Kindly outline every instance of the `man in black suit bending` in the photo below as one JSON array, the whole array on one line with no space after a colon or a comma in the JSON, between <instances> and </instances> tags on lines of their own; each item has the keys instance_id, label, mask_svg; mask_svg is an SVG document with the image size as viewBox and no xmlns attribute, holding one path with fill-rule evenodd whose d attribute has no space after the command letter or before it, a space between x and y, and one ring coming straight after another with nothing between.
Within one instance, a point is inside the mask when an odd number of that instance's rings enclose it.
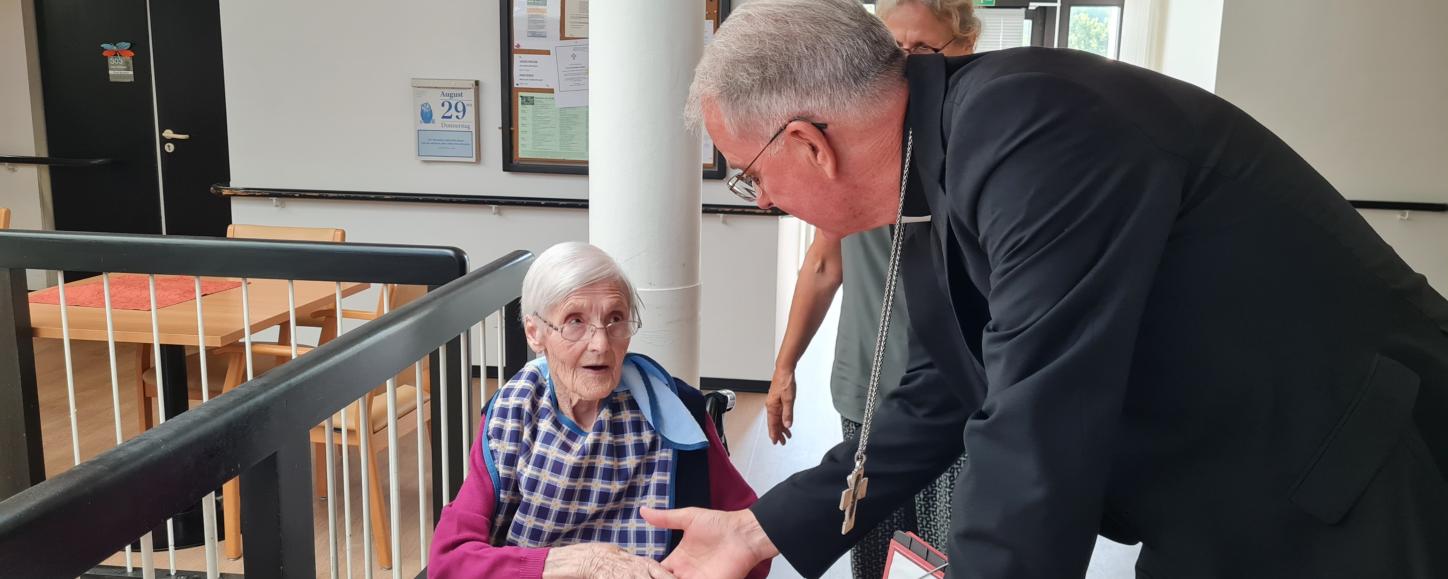
<instances>
[{"instance_id":1,"label":"man in black suit bending","mask_svg":"<svg viewBox=\"0 0 1448 579\"><path fill-rule=\"evenodd\" d=\"M747 168L729 184L739 194L816 224L824 235L842 236L892 223L901 229L900 275L913 331L909 370L874 414L853 530L841 536L841 494L856 463L855 446L841 444L814 467L778 485L748 511L647 511L652 523L685 531L665 567L682 577L740 576L760 559L782 554L806 576L818 576L875 522L912 496L967 449L970 459L955 492L949 571L953 577L1032 578L1082 577L1097 536L1143 545L1137 567L1140 577L1448 577L1448 303L1398 257L1323 177L1264 127L1222 99L1158 74L1071 50L1015 49L959 58L904 56L884 27L853 0L751 0L731 14L698 66L687 119L704 126L733 166Z\"/></svg>"}]
</instances>

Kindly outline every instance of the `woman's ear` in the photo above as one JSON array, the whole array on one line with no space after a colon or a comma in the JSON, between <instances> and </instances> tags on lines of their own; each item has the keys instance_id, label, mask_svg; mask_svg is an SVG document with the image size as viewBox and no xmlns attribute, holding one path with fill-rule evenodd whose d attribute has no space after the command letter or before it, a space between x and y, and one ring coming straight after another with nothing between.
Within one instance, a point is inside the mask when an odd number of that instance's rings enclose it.
<instances>
[{"instance_id":1,"label":"woman's ear","mask_svg":"<svg viewBox=\"0 0 1448 579\"><path fill-rule=\"evenodd\" d=\"M533 352L540 353L544 353L542 342L541 328L532 315L527 315L523 318L525 333L529 347Z\"/></svg>"}]
</instances>

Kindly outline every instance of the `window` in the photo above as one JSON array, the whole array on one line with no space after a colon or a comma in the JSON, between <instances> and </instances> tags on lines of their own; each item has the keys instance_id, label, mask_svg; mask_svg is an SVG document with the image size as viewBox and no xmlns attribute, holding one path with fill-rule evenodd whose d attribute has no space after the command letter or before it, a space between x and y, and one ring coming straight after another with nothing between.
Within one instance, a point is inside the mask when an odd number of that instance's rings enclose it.
<instances>
[{"instance_id":1,"label":"window","mask_svg":"<svg viewBox=\"0 0 1448 579\"><path fill-rule=\"evenodd\" d=\"M1059 24L1058 46L1086 51L1105 57L1115 59L1119 57L1120 31L1125 0L1061 0L1058 14L1063 15Z\"/></svg>"},{"instance_id":2,"label":"window","mask_svg":"<svg viewBox=\"0 0 1448 579\"><path fill-rule=\"evenodd\" d=\"M1073 48L1113 59L1119 58L1122 21L1126 0L975 0L975 12L982 28L976 47L977 53L1023 46ZM867 9L874 11L874 0L863 0Z\"/></svg>"},{"instance_id":3,"label":"window","mask_svg":"<svg viewBox=\"0 0 1448 579\"><path fill-rule=\"evenodd\" d=\"M989 13L1015 9L1021 9L1022 46L1073 48L1115 59L1119 57L1120 32L1126 0L976 0L976 12L985 24ZM989 33L988 23L983 32ZM978 46L978 50L989 50L985 48Z\"/></svg>"},{"instance_id":4,"label":"window","mask_svg":"<svg viewBox=\"0 0 1448 579\"><path fill-rule=\"evenodd\" d=\"M981 23L981 31L975 47L976 53L1031 45L1030 35L1024 32L1031 26L1031 21L1026 19L1026 8L977 8L975 12Z\"/></svg>"}]
</instances>

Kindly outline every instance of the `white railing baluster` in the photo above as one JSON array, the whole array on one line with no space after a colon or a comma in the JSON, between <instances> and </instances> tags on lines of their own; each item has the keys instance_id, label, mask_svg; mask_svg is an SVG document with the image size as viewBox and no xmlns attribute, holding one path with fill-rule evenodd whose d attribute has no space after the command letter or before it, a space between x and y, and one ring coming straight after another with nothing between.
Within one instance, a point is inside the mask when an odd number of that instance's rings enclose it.
<instances>
[{"instance_id":1,"label":"white railing baluster","mask_svg":"<svg viewBox=\"0 0 1448 579\"><path fill-rule=\"evenodd\" d=\"M159 416L158 424L164 424L167 419L167 407L165 386L163 380L163 374L158 316L158 309L156 299L156 286L154 274L148 274L148 287L152 336L153 365L156 387L156 397ZM166 523L168 560L171 575L175 576L177 570L176 563L174 523L174 518L167 518ZM182 384L183 392L187 389L187 384ZM185 363L183 350L181 364Z\"/></svg>"},{"instance_id":2,"label":"white railing baluster","mask_svg":"<svg viewBox=\"0 0 1448 579\"><path fill-rule=\"evenodd\" d=\"M325 446L326 462L325 469L326 473L327 511L327 525L329 556L329 578L337 579L337 571L338 561L335 524L335 505L330 493L333 486L331 458L331 446L330 441ZM290 360L296 360L298 356L298 349L299 339L296 313L295 280L287 279L288 295L288 318L289 350ZM331 419L330 414L325 420L323 426L325 434L330 438L331 430ZM315 469L322 465L312 464L312 468Z\"/></svg>"},{"instance_id":3,"label":"white railing baluster","mask_svg":"<svg viewBox=\"0 0 1448 579\"><path fill-rule=\"evenodd\" d=\"M478 338L477 349L479 376L479 407L485 406L489 397L487 387L487 375L489 368L486 355L487 335L487 316L484 316L483 320L478 323Z\"/></svg>"},{"instance_id":4,"label":"white railing baluster","mask_svg":"<svg viewBox=\"0 0 1448 579\"><path fill-rule=\"evenodd\" d=\"M376 475L371 468L373 460L369 442L372 434L371 421L371 397L365 394L357 403L359 451L362 497L364 579L372 579L374 562L373 557L373 541L371 501L372 497L371 482ZM382 303L386 303L386 290L384 285Z\"/></svg>"},{"instance_id":5,"label":"white railing baluster","mask_svg":"<svg viewBox=\"0 0 1448 579\"><path fill-rule=\"evenodd\" d=\"M65 271L58 271L59 277L59 303L67 386L68 408L73 456L73 465L78 465L81 461L78 430L78 419L76 405L74 370L65 289Z\"/></svg>"},{"instance_id":6,"label":"white railing baluster","mask_svg":"<svg viewBox=\"0 0 1448 579\"><path fill-rule=\"evenodd\" d=\"M498 313L498 389L502 389L502 385L507 384L508 380L514 376L509 376L502 372L502 358L505 352L502 352L502 334L505 330L501 328L508 320L508 310L500 310ZM498 392L496 388L494 392Z\"/></svg>"},{"instance_id":7,"label":"white railing baluster","mask_svg":"<svg viewBox=\"0 0 1448 579\"><path fill-rule=\"evenodd\" d=\"M497 312L498 318L498 336L496 341L497 355L497 385L499 389L512 377L505 374L505 337L506 309Z\"/></svg>"},{"instance_id":8,"label":"white railing baluster","mask_svg":"<svg viewBox=\"0 0 1448 579\"><path fill-rule=\"evenodd\" d=\"M142 579L156 579L156 572L154 558L152 532L147 532L141 539L141 551Z\"/></svg>"},{"instance_id":9,"label":"white railing baluster","mask_svg":"<svg viewBox=\"0 0 1448 579\"><path fill-rule=\"evenodd\" d=\"M252 348L252 331L249 302L249 278L242 277L241 282L243 330L244 357L247 382L253 381L255 377L255 369Z\"/></svg>"},{"instance_id":10,"label":"white railing baluster","mask_svg":"<svg viewBox=\"0 0 1448 579\"><path fill-rule=\"evenodd\" d=\"M109 273L102 273L103 296L109 360L110 376L112 389L114 425L116 445L121 445L124 441L121 424L119 384L113 313L110 289L110 278ZM131 545L127 544L124 548L126 556L126 569L128 574L134 571ZM146 408L138 407L138 412L147 412ZM147 533L146 540L150 539Z\"/></svg>"},{"instance_id":11,"label":"white railing baluster","mask_svg":"<svg viewBox=\"0 0 1448 579\"><path fill-rule=\"evenodd\" d=\"M420 567L426 569L428 552L427 541L427 530L430 528L426 521L426 494L428 486L425 482L425 462L424 439L427 435L424 416L424 401L423 396L424 390L423 361L419 360L414 366L415 374L414 382L415 404L417 470L418 498L418 520Z\"/></svg>"},{"instance_id":12,"label":"white railing baluster","mask_svg":"<svg viewBox=\"0 0 1448 579\"><path fill-rule=\"evenodd\" d=\"M440 443L442 460L441 471L442 482L441 486L443 507L446 507L450 502L450 475L449 470L451 459L449 452L448 420L449 410L448 400L446 346L438 349L439 361L437 370L439 383L438 400L440 407L439 415L441 422L437 431L442 434Z\"/></svg>"},{"instance_id":13,"label":"white railing baluster","mask_svg":"<svg viewBox=\"0 0 1448 579\"><path fill-rule=\"evenodd\" d=\"M341 452L343 508L344 550L346 558L345 567L347 579L352 579L352 553L351 549L352 537L350 491L350 479L347 413L345 407L340 416L341 442ZM341 282L336 282L334 299L335 315L335 331L338 338L343 331L343 318L342 287ZM329 428L327 437L329 449L332 444L334 433Z\"/></svg>"},{"instance_id":14,"label":"white railing baluster","mask_svg":"<svg viewBox=\"0 0 1448 579\"><path fill-rule=\"evenodd\" d=\"M401 575L400 488L398 448L399 444L397 407L398 406L396 375L387 380L388 461L389 480L390 542L392 566L391 571L394 579L401 579ZM390 312L391 300L391 286L383 285L383 293L382 308L384 315ZM420 407L413 412L421 412Z\"/></svg>"},{"instance_id":15,"label":"white railing baluster","mask_svg":"<svg viewBox=\"0 0 1448 579\"><path fill-rule=\"evenodd\" d=\"M473 396L472 391L471 369L469 359L470 352L469 345L469 332L464 331L459 337L460 349L459 362L461 382L460 386L461 399L459 405L459 427L462 432L460 454L461 459L466 466L471 444L471 437L470 426L472 422L471 409ZM466 481L469 469L465 467L462 470L462 479Z\"/></svg>"},{"instance_id":16,"label":"white railing baluster","mask_svg":"<svg viewBox=\"0 0 1448 579\"><path fill-rule=\"evenodd\" d=\"M203 513L203 531L205 543L204 547L206 562L207 579L219 579L218 541L216 521L215 492L210 492L203 499L202 505ZM206 348L202 299L203 295L200 276L193 276L195 301L197 318L197 337L202 404L209 402L209 375L208 356Z\"/></svg>"},{"instance_id":17,"label":"white railing baluster","mask_svg":"<svg viewBox=\"0 0 1448 579\"><path fill-rule=\"evenodd\" d=\"M250 295L249 291L250 279L243 276L240 281L242 301L241 305L243 324L242 334L244 362L246 381L249 382L255 379L255 365L252 347L252 325L250 313ZM240 505L239 501L241 489L239 477L226 483L223 487L224 493L237 496L234 498L228 498L227 502L231 506ZM227 512L227 526L236 529L240 529L240 512L233 513ZM236 546L228 545L228 552L240 553L244 544L244 540L238 540ZM239 532L229 530L228 537L233 533L239 536Z\"/></svg>"},{"instance_id":18,"label":"white railing baluster","mask_svg":"<svg viewBox=\"0 0 1448 579\"><path fill-rule=\"evenodd\" d=\"M373 579L373 550L372 515L370 502L372 497L371 481L374 474L371 468L372 459L369 441L371 437L370 401L365 394L363 399L357 402L358 418L359 459L361 475L363 532L364 579Z\"/></svg>"}]
</instances>

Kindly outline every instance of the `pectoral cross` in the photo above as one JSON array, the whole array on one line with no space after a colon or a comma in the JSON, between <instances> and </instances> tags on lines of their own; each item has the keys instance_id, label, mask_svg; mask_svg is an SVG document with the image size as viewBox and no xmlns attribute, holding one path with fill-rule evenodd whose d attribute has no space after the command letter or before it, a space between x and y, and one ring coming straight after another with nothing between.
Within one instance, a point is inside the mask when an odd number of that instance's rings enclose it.
<instances>
[{"instance_id":1,"label":"pectoral cross","mask_svg":"<svg viewBox=\"0 0 1448 579\"><path fill-rule=\"evenodd\" d=\"M842 492L839 509L845 513L841 529L841 535L848 534L854 527L858 501L866 496L869 479L864 476L863 465L863 460L859 460L850 474L847 478L847 488Z\"/></svg>"}]
</instances>

